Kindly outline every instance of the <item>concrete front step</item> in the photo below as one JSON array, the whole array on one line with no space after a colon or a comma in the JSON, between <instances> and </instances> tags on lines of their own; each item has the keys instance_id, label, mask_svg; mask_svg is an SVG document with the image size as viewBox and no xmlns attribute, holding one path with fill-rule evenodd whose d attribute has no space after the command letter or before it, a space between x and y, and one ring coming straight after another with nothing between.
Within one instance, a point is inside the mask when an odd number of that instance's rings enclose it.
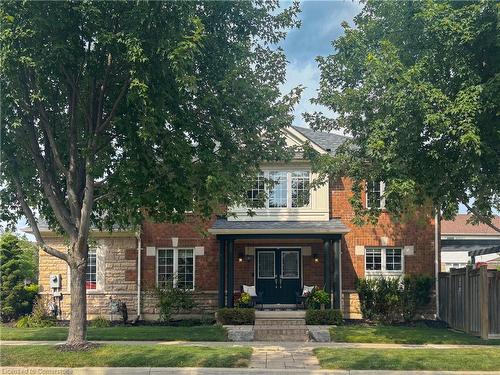
<instances>
[{"instance_id":1,"label":"concrete front step","mask_svg":"<svg viewBox=\"0 0 500 375\"><path fill-rule=\"evenodd\" d=\"M254 329L254 341L298 341L303 342L308 341L308 337L309 338L307 329L280 329Z\"/></svg>"},{"instance_id":2,"label":"concrete front step","mask_svg":"<svg viewBox=\"0 0 500 375\"><path fill-rule=\"evenodd\" d=\"M299 311L256 311L255 314L256 319L290 319L305 318L305 311L301 310L297 310Z\"/></svg>"},{"instance_id":3,"label":"concrete front step","mask_svg":"<svg viewBox=\"0 0 500 375\"><path fill-rule=\"evenodd\" d=\"M272 319L268 318L258 318L255 320L254 331L254 340L259 341L299 341L303 342L308 340L309 334L303 318L288 318L290 319L276 318Z\"/></svg>"},{"instance_id":4,"label":"concrete front step","mask_svg":"<svg viewBox=\"0 0 500 375\"><path fill-rule=\"evenodd\" d=\"M255 322L255 326L304 326L305 324L305 320L303 319L256 319Z\"/></svg>"}]
</instances>

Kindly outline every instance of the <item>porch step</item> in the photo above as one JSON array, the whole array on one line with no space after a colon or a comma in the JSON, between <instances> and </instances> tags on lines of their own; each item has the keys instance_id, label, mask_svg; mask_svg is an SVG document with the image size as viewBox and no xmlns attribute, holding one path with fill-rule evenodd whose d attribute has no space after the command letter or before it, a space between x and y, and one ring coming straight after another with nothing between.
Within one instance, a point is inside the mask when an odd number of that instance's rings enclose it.
<instances>
[{"instance_id":1,"label":"porch step","mask_svg":"<svg viewBox=\"0 0 500 375\"><path fill-rule=\"evenodd\" d=\"M260 326L264 326L269 327L267 326L281 327L286 326L284 327L299 326L305 326L305 320L301 318L281 319L277 318L269 319L264 318L260 319L256 319L255 324L256 327Z\"/></svg>"},{"instance_id":2,"label":"porch step","mask_svg":"<svg viewBox=\"0 0 500 375\"><path fill-rule=\"evenodd\" d=\"M254 340L259 341L300 341L302 342L307 341L309 336L307 327L306 327L304 318L294 318L281 317L275 316L271 318L267 317L263 318L257 317L254 324Z\"/></svg>"},{"instance_id":3,"label":"porch step","mask_svg":"<svg viewBox=\"0 0 500 375\"><path fill-rule=\"evenodd\" d=\"M256 311L255 314L256 320L261 319L295 319L299 318L300 319L304 319L305 317L305 311L303 310L300 310L296 311Z\"/></svg>"}]
</instances>

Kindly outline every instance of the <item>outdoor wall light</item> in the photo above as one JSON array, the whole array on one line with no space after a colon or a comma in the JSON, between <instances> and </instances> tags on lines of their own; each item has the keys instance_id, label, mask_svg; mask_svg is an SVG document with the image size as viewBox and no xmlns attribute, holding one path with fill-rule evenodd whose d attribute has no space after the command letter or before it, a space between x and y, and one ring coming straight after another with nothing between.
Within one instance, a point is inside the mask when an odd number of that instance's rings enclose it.
<instances>
[{"instance_id":1,"label":"outdoor wall light","mask_svg":"<svg viewBox=\"0 0 500 375\"><path fill-rule=\"evenodd\" d=\"M250 255L244 255L244 253L239 253L238 256L238 262L244 262L242 261L249 262L251 261L253 257Z\"/></svg>"},{"instance_id":2,"label":"outdoor wall light","mask_svg":"<svg viewBox=\"0 0 500 375\"><path fill-rule=\"evenodd\" d=\"M317 254L313 254L314 263L319 263L319 258Z\"/></svg>"}]
</instances>

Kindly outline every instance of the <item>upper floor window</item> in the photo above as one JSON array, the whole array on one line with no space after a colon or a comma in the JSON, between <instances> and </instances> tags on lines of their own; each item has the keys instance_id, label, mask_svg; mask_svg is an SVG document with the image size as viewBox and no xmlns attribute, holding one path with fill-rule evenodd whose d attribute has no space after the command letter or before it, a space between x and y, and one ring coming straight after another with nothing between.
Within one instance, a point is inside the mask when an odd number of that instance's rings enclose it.
<instances>
[{"instance_id":1,"label":"upper floor window","mask_svg":"<svg viewBox=\"0 0 500 375\"><path fill-rule=\"evenodd\" d=\"M273 181L274 183L269 193L269 208L286 208L288 205L288 172L278 171L270 171L269 174L269 179Z\"/></svg>"},{"instance_id":2,"label":"upper floor window","mask_svg":"<svg viewBox=\"0 0 500 375\"><path fill-rule=\"evenodd\" d=\"M247 191L247 197L249 201L252 205L259 205L259 203L261 203L264 198L265 194L265 190L264 173L260 172L256 177L253 183L253 185L251 189Z\"/></svg>"},{"instance_id":3,"label":"upper floor window","mask_svg":"<svg viewBox=\"0 0 500 375\"><path fill-rule=\"evenodd\" d=\"M160 287L171 286L183 289L194 289L194 270L195 266L194 261L194 254L193 249L158 249L157 258L157 285Z\"/></svg>"},{"instance_id":4,"label":"upper floor window","mask_svg":"<svg viewBox=\"0 0 500 375\"><path fill-rule=\"evenodd\" d=\"M298 170L296 171L269 171L263 172L257 176L253 186L247 193L247 197L250 203L254 203L263 202L265 208L295 208L308 207L310 203L310 171ZM268 197L266 202L262 201L263 197L266 192ZM266 185L265 180L273 182Z\"/></svg>"},{"instance_id":5,"label":"upper floor window","mask_svg":"<svg viewBox=\"0 0 500 375\"><path fill-rule=\"evenodd\" d=\"M295 171L291 173L291 199L292 207L304 207L309 205L309 200L310 196L309 191L309 171Z\"/></svg>"},{"instance_id":6,"label":"upper floor window","mask_svg":"<svg viewBox=\"0 0 500 375\"><path fill-rule=\"evenodd\" d=\"M382 208L386 205L383 197L385 185L383 182L379 181L373 182L373 181L367 182L366 197L366 208Z\"/></svg>"},{"instance_id":7,"label":"upper floor window","mask_svg":"<svg viewBox=\"0 0 500 375\"><path fill-rule=\"evenodd\" d=\"M365 269L367 273L388 272L392 272L401 273L403 270L403 257L401 248L367 248L365 252Z\"/></svg>"},{"instance_id":8,"label":"upper floor window","mask_svg":"<svg viewBox=\"0 0 500 375\"><path fill-rule=\"evenodd\" d=\"M89 249L87 265L86 274L86 289L96 289L97 287L97 258L96 249Z\"/></svg>"}]
</instances>

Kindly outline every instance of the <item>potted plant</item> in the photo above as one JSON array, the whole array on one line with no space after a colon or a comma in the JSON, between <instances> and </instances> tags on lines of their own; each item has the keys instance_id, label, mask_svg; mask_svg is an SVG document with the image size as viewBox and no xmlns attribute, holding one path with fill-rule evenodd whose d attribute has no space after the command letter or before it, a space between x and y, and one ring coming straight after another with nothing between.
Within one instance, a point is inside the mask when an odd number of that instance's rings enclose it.
<instances>
[{"instance_id":1,"label":"potted plant","mask_svg":"<svg viewBox=\"0 0 500 375\"><path fill-rule=\"evenodd\" d=\"M242 292L239 298L236 303L238 307L243 308L247 308L252 307L252 300L251 295L245 292Z\"/></svg>"}]
</instances>

